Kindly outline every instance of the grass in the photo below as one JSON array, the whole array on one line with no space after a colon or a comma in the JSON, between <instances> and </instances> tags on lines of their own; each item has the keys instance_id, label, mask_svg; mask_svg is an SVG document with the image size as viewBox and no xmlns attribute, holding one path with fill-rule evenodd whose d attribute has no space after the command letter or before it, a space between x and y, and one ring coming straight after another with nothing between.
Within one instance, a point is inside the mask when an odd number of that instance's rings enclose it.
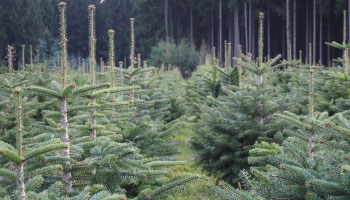
<instances>
[{"instance_id":1,"label":"grass","mask_svg":"<svg viewBox=\"0 0 350 200\"><path fill-rule=\"evenodd\" d=\"M179 144L178 148L180 152L177 156L178 160L186 161L185 165L180 166L173 169L171 175L175 176L179 176L189 174L194 174L203 175L203 178L199 178L198 180L187 185L182 190L175 193L173 197L168 198L167 200L215 200L220 199L213 195L208 189L207 185L208 181L213 183L216 181L212 178L208 177L202 171L200 167L195 165L195 160L194 162L195 155L191 148L190 140L195 133L190 129L186 123L182 128L180 132L179 132L173 140Z\"/></svg>"}]
</instances>

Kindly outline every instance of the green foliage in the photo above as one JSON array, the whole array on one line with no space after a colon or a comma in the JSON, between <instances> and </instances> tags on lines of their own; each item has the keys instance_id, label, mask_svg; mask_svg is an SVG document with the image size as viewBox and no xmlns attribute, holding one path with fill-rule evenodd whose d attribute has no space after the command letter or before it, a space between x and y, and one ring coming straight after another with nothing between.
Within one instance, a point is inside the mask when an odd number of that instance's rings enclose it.
<instances>
[{"instance_id":1,"label":"green foliage","mask_svg":"<svg viewBox=\"0 0 350 200\"><path fill-rule=\"evenodd\" d=\"M174 42L169 42L161 41L151 48L149 63L154 66L161 66L164 64L166 68L170 67L170 66L179 68L183 74L188 76L190 72L194 70L198 64L199 56L198 52L194 49L185 41L183 41L179 44L175 44Z\"/></svg>"},{"instance_id":2,"label":"green foliage","mask_svg":"<svg viewBox=\"0 0 350 200\"><path fill-rule=\"evenodd\" d=\"M256 141L278 142L282 142L284 136L281 134L282 126L281 121L273 119L273 114L279 110L284 110L283 102L287 100L279 94L281 90L279 87L271 87L271 77L266 76L275 68L279 67L281 64L275 64L279 58L279 56L265 63L260 66L243 55L243 59L237 59L238 63L254 78L244 81L244 87L239 87L230 85L230 81L225 81L226 76L223 76L222 83L228 84L221 87L222 93L216 100L211 86L204 95L209 96L205 99L201 100L199 107L201 115L198 124L194 127L197 134L192 140L193 148L198 151L197 163L202 164L204 168L209 174L216 175L230 183L237 183L239 180L238 174L240 170L249 168L248 157L248 153ZM198 101L197 95L190 99L190 101ZM215 75L216 71L215 69L207 72ZM204 79L204 86L208 85L208 79ZM263 81L263 76L269 78ZM210 81L216 81L213 77Z\"/></svg>"}]
</instances>

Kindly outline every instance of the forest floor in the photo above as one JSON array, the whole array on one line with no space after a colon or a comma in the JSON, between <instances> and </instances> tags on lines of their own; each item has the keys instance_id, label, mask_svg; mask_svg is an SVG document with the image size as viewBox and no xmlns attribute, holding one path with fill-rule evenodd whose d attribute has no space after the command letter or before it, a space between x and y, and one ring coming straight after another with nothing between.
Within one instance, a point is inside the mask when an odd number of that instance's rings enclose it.
<instances>
[{"instance_id":1,"label":"forest floor","mask_svg":"<svg viewBox=\"0 0 350 200\"><path fill-rule=\"evenodd\" d=\"M179 176L188 174L192 174L205 175L200 166L195 166L195 155L191 148L190 140L195 134L186 124L177 135L174 139L174 142L178 143L178 148L180 153L176 156L179 161L185 161L184 165L177 167L172 171L172 176ZM196 181L191 183L184 187L182 191L176 192L173 198L168 198L168 200L210 200L216 200L217 198L213 196L209 190L207 185L208 181L214 183L215 180L212 178L208 179L200 178Z\"/></svg>"}]
</instances>

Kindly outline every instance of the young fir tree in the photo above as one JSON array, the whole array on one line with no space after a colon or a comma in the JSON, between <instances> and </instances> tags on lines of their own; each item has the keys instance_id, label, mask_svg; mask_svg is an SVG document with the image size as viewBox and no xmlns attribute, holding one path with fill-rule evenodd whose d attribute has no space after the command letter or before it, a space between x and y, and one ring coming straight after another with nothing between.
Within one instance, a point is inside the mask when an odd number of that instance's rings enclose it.
<instances>
[{"instance_id":1,"label":"young fir tree","mask_svg":"<svg viewBox=\"0 0 350 200\"><path fill-rule=\"evenodd\" d=\"M349 151L348 145L349 143L349 127L348 110L336 114L330 117L327 112L317 113L313 113L313 86L311 77L310 82L310 92L309 115L297 115L287 112L275 116L281 118L292 125L290 129L284 131L290 136L283 144L273 156L269 150L269 146L255 148L251 153L254 161L263 157L267 165L264 171L252 169L250 175L245 175L246 180L246 187L249 188L254 195L258 195L267 199L276 198L309 199L349 199L349 177L348 168L349 162L347 158ZM248 174L244 171L243 174Z\"/></svg>"},{"instance_id":2,"label":"young fir tree","mask_svg":"<svg viewBox=\"0 0 350 200\"><path fill-rule=\"evenodd\" d=\"M215 174L230 183L236 183L239 181L238 172L243 168L247 169L249 166L247 159L249 150L253 148L255 141L272 141L281 142L283 138L280 132L281 128L280 121L273 119L273 114L279 110L283 110L283 99L279 94L279 87L271 87L271 83L266 75L282 64L276 64L280 56L263 63L263 44L262 27L263 15L261 12L260 19L259 58L256 64L247 56L242 55L242 58L236 58L239 65L255 77L249 82L245 81L246 87L237 87L227 86L223 88L227 96L220 96L216 99L208 98L208 101L212 103L210 107L208 103L201 108L201 118L196 130L197 134L192 141L192 145L198 152L198 157L197 162L204 165L204 170L211 174Z\"/></svg>"},{"instance_id":3,"label":"young fir tree","mask_svg":"<svg viewBox=\"0 0 350 200\"><path fill-rule=\"evenodd\" d=\"M62 170L62 166L58 164L53 160L44 159L56 155L55 151L65 148L65 144L57 139L38 140L37 137L28 137L34 134L37 135L30 126L23 127L23 118L24 114L29 114L25 111L23 115L24 108L22 106L22 89L18 88L15 91L17 102L17 122L16 147L2 141L0 143L0 162L2 166L0 169L0 186L1 184L0 196L8 195L5 199L13 195L17 196L17 199L24 200L27 198L26 191L36 191L45 184L44 176L53 176L58 173L59 175Z\"/></svg>"},{"instance_id":4,"label":"young fir tree","mask_svg":"<svg viewBox=\"0 0 350 200\"><path fill-rule=\"evenodd\" d=\"M343 111L331 116L326 112L315 112L315 85L314 75L315 71L311 68L309 70L308 115L299 115L286 111L282 114L275 114L275 117L282 119L291 125L285 128L284 133L289 136L281 146L275 143L256 143L254 149L250 150L249 163L253 165L249 173L243 170L241 173L246 191L239 190L231 188L224 183L219 184L211 187L214 193L227 199L349 199L349 159L347 158L349 154L349 110Z\"/></svg>"}]
</instances>

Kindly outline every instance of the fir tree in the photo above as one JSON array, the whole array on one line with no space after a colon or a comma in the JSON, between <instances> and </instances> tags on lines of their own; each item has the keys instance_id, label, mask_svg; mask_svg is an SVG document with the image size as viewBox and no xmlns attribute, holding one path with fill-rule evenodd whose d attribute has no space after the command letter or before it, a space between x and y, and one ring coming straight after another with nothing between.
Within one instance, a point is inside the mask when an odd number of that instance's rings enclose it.
<instances>
[{"instance_id":1,"label":"fir tree","mask_svg":"<svg viewBox=\"0 0 350 200\"><path fill-rule=\"evenodd\" d=\"M266 74L270 73L273 69L278 68L282 64L275 64L280 56L263 63L262 40L262 25L263 15L260 13L260 26L259 59L257 63L254 62L247 56L242 55L242 58L236 58L239 65L254 76L254 79L249 82L244 83L248 86L240 88L229 86L224 87L225 96L221 96L217 99L209 98L212 106L205 105L201 107L201 111L202 115L197 128L197 136L193 138L192 145L199 152L198 163L203 164L205 170L211 174L216 174L221 178L231 183L236 183L239 181L238 172L243 168L247 169L249 165L247 161L249 151L257 140L262 141L271 141L282 142L283 136L279 132L281 129L281 122L272 118L273 114L279 110L283 110L283 99L279 94L279 87L271 87L270 82L267 78ZM268 80L263 80L264 76Z\"/></svg>"}]
</instances>

